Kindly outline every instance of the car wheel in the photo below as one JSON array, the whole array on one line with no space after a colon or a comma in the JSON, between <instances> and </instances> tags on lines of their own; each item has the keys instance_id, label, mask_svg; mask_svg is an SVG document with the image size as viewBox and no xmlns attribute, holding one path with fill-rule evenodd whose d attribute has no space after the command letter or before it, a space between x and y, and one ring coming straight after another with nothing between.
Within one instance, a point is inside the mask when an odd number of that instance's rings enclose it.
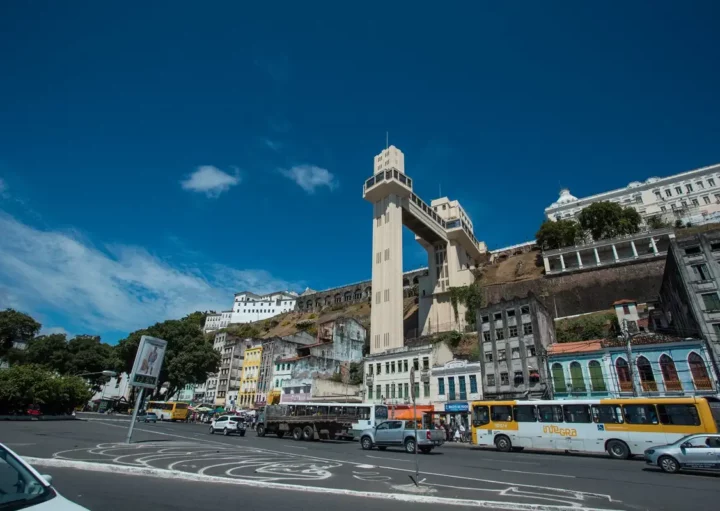
<instances>
[{"instance_id":1,"label":"car wheel","mask_svg":"<svg viewBox=\"0 0 720 511\"><path fill-rule=\"evenodd\" d=\"M624 442L617 440L612 440L607 443L607 451L610 457L616 459L628 459L630 456L630 451L628 447Z\"/></svg>"},{"instance_id":2,"label":"car wheel","mask_svg":"<svg viewBox=\"0 0 720 511\"><path fill-rule=\"evenodd\" d=\"M361 440L361 446L363 450L371 450L373 445L371 438L367 436L363 436Z\"/></svg>"},{"instance_id":3,"label":"car wheel","mask_svg":"<svg viewBox=\"0 0 720 511\"><path fill-rule=\"evenodd\" d=\"M495 439L495 445L498 451L504 452L508 452L512 450L512 444L510 440L507 436L501 435Z\"/></svg>"},{"instance_id":4,"label":"car wheel","mask_svg":"<svg viewBox=\"0 0 720 511\"><path fill-rule=\"evenodd\" d=\"M295 427L293 430L293 439L297 441L302 440L303 436L303 433L302 428L298 427Z\"/></svg>"},{"instance_id":5,"label":"car wheel","mask_svg":"<svg viewBox=\"0 0 720 511\"><path fill-rule=\"evenodd\" d=\"M674 473L678 472L680 468L679 464L676 459L670 456L661 456L658 461L659 467L665 472L670 473Z\"/></svg>"},{"instance_id":6,"label":"car wheel","mask_svg":"<svg viewBox=\"0 0 720 511\"><path fill-rule=\"evenodd\" d=\"M209 432L210 434L214 434L214 432L215 432L213 427L211 426L210 425Z\"/></svg>"},{"instance_id":7,"label":"car wheel","mask_svg":"<svg viewBox=\"0 0 720 511\"><path fill-rule=\"evenodd\" d=\"M415 451L415 440L412 438L408 438L405 442L405 448L406 452L410 453L414 453Z\"/></svg>"},{"instance_id":8,"label":"car wheel","mask_svg":"<svg viewBox=\"0 0 720 511\"><path fill-rule=\"evenodd\" d=\"M229 432L227 428L224 428L223 430L223 434L224 436L228 436L229 434Z\"/></svg>"}]
</instances>

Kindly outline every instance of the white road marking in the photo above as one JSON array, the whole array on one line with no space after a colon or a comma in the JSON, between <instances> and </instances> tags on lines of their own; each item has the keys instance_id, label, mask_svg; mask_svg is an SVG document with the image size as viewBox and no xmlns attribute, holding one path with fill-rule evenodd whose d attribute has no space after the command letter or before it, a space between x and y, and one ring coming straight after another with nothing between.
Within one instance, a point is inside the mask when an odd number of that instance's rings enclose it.
<instances>
[{"instance_id":1,"label":"white road marking","mask_svg":"<svg viewBox=\"0 0 720 511\"><path fill-rule=\"evenodd\" d=\"M501 469L501 472L505 472L525 474L540 475L552 477L572 478L576 478L577 477L572 475L552 474L540 472L521 471L513 470Z\"/></svg>"},{"instance_id":2,"label":"white road marking","mask_svg":"<svg viewBox=\"0 0 720 511\"><path fill-rule=\"evenodd\" d=\"M381 459L390 461L409 462L413 462L412 460L402 459L390 458L379 456L377 456L367 455L368 458Z\"/></svg>"},{"instance_id":3,"label":"white road marking","mask_svg":"<svg viewBox=\"0 0 720 511\"><path fill-rule=\"evenodd\" d=\"M115 474L121 474L200 482L231 484L241 486L267 488L315 493L380 499L416 503L462 506L511 511L567 511L569 506L559 506L543 504L526 504L497 501L477 500L471 500L392 493L383 493L297 485L282 483L237 479L230 479L225 477L211 476L159 469L134 467L76 461L26 457L25 460L32 465L53 468L69 468ZM580 507L572 507L573 511L613 511L607 509Z\"/></svg>"},{"instance_id":4,"label":"white road marking","mask_svg":"<svg viewBox=\"0 0 720 511\"><path fill-rule=\"evenodd\" d=\"M307 449L309 448L305 447L298 446L289 445L286 447L291 448L300 449L309 450Z\"/></svg>"},{"instance_id":5,"label":"white road marking","mask_svg":"<svg viewBox=\"0 0 720 511\"><path fill-rule=\"evenodd\" d=\"M579 495L579 494L607 499L608 502L622 502L615 499L610 495L606 494L592 493L567 489L538 485L519 483L510 483L507 481L502 481L438 473L421 471L420 474L425 475L429 475L454 479L468 480L477 482L499 484L510 484L514 487L519 488L529 488L534 489L549 490L570 495ZM354 462L307 455L306 457L317 460L345 463L356 466L360 463ZM187 440L195 440L194 438L175 434L164 433L136 428L139 431L180 438ZM415 472L414 470L388 466L379 466L376 468L406 472ZM255 450L278 454L291 455L298 455L295 453L291 453L259 448ZM230 444L209 440L204 442L219 444L228 447ZM107 424L108 426L121 427L113 424Z\"/></svg>"}]
</instances>

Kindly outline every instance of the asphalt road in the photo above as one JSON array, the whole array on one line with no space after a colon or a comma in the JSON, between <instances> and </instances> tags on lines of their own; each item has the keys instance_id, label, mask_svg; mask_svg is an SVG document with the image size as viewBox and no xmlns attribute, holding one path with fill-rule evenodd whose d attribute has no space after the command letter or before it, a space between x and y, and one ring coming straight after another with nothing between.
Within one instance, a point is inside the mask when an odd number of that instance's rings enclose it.
<instances>
[{"instance_id":1,"label":"asphalt road","mask_svg":"<svg viewBox=\"0 0 720 511\"><path fill-rule=\"evenodd\" d=\"M144 480L157 481L170 470L180 481L162 480L162 484L176 484L187 493L200 486L216 487L234 494L248 494L261 506L263 495L289 494L288 485L297 493L299 487L308 491L365 492L369 495L396 495L418 497L408 476L415 472L415 458L399 450L363 451L357 442L301 442L273 437L258 438L251 431L243 438L209 434L206 426L180 423L139 424L131 446L123 444L128 422L120 418L57 423L4 423L0 425L0 440L25 457L39 458L39 471L59 475L56 481L59 491L73 499L66 489L82 488L86 481L108 476L87 469L125 470L132 474L145 469ZM452 445L418 457L421 479L425 480L423 498L481 501L491 508L519 509L560 506L581 509L659 509L676 510L691 507L696 510L716 509L720 500L720 476L700 473L669 475L647 467L643 461L615 461L603 457L526 452L506 453ZM362 495L341 496L305 492L300 499L338 499L359 502ZM90 484L84 498L95 498L107 490ZM190 509L192 499L178 501L179 509ZM377 500L372 506L392 503L394 510L401 502ZM83 470L67 470L62 463L82 465ZM126 475L122 480L137 480L137 475ZM241 485L227 486L220 481Z\"/></svg>"}]
</instances>

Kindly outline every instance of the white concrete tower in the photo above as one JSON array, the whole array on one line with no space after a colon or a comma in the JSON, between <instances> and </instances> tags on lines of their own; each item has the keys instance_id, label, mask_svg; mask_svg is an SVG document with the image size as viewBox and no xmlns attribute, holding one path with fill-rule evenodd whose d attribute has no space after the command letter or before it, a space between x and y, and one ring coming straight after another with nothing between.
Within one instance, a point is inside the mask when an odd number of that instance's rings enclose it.
<instances>
[{"instance_id":1,"label":"white concrete tower","mask_svg":"<svg viewBox=\"0 0 720 511\"><path fill-rule=\"evenodd\" d=\"M404 154L394 146L390 146L374 158L374 176L365 183L364 194L365 199L373 203L372 286L370 348L371 353L378 353L393 348L402 347L404 343L403 330L402 245L403 212L401 208L411 194L412 182L404 173Z\"/></svg>"}]
</instances>

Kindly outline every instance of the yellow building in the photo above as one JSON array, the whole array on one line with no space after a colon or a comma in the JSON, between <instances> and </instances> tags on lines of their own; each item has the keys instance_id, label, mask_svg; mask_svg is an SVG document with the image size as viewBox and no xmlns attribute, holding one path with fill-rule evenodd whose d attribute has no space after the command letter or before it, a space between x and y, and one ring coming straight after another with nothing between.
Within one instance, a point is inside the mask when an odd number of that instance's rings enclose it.
<instances>
[{"instance_id":1,"label":"yellow building","mask_svg":"<svg viewBox=\"0 0 720 511\"><path fill-rule=\"evenodd\" d=\"M255 402L255 397L257 390L259 373L262 360L262 345L246 349L244 356L243 368L238 399L238 408L246 409L247 408L254 408Z\"/></svg>"}]
</instances>

